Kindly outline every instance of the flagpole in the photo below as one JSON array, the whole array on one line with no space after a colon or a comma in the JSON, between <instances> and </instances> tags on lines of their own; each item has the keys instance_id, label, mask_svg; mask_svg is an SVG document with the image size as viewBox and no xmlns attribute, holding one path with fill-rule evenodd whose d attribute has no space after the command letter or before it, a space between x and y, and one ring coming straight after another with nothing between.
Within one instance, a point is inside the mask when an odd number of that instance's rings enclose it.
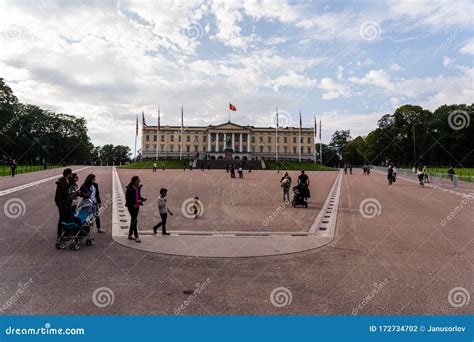
<instances>
[{"instance_id":1,"label":"flagpole","mask_svg":"<svg viewBox=\"0 0 474 342\"><path fill-rule=\"evenodd\" d=\"M320 161L321 165L323 165L322 152L322 147L321 132L321 120L320 118L319 132L320 148Z\"/></svg>"},{"instance_id":2,"label":"flagpole","mask_svg":"<svg viewBox=\"0 0 474 342\"><path fill-rule=\"evenodd\" d=\"M142 142L144 139L144 133L145 121L144 116L144 112L142 109ZM143 158L143 153L144 151L142 150L140 154L140 162L142 162ZM143 145L142 148L143 149Z\"/></svg>"},{"instance_id":3,"label":"flagpole","mask_svg":"<svg viewBox=\"0 0 474 342\"><path fill-rule=\"evenodd\" d=\"M182 104L181 117L181 122L180 139L180 160L182 160L183 141L183 113L184 109Z\"/></svg>"},{"instance_id":4,"label":"flagpole","mask_svg":"<svg viewBox=\"0 0 474 342\"><path fill-rule=\"evenodd\" d=\"M316 164L317 154L316 150L317 148L317 125L316 116L314 116L314 134L313 136L314 140L313 144L314 160L314 164Z\"/></svg>"},{"instance_id":5,"label":"flagpole","mask_svg":"<svg viewBox=\"0 0 474 342\"><path fill-rule=\"evenodd\" d=\"M158 161L159 157L159 143L160 139L159 135L160 123L160 107L158 107L158 113L157 130L157 134L156 151L156 161Z\"/></svg>"},{"instance_id":6,"label":"flagpole","mask_svg":"<svg viewBox=\"0 0 474 342\"><path fill-rule=\"evenodd\" d=\"M137 156L137 146L138 130L138 113L136 116L136 129L135 140L134 157L134 162L138 161L136 160Z\"/></svg>"},{"instance_id":7,"label":"flagpole","mask_svg":"<svg viewBox=\"0 0 474 342\"><path fill-rule=\"evenodd\" d=\"M278 163L279 159L279 151L278 134L279 123L278 112L278 107L276 107L276 160Z\"/></svg>"},{"instance_id":8,"label":"flagpole","mask_svg":"<svg viewBox=\"0 0 474 342\"><path fill-rule=\"evenodd\" d=\"M299 135L299 139L298 143L299 147L299 163L301 163L301 136L302 126L301 111L300 112L300 118Z\"/></svg>"}]
</instances>

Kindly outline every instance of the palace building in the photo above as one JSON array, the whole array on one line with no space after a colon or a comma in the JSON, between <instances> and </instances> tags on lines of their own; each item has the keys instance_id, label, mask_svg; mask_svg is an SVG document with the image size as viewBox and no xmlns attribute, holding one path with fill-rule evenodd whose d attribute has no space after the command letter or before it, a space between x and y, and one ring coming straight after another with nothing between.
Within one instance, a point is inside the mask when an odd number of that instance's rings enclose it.
<instances>
[{"instance_id":1,"label":"palace building","mask_svg":"<svg viewBox=\"0 0 474 342\"><path fill-rule=\"evenodd\" d=\"M182 136L180 126L160 126L158 135L157 126L144 126L142 133L142 159L156 159L157 148L159 159L206 159L210 160L219 159L246 160L275 160L278 156L278 160L298 160L301 154L301 160L313 160L315 151L314 128L302 128L300 137L299 128L294 127L278 128L278 139L275 127L265 127L243 126L230 122L218 125L184 127Z\"/></svg>"}]
</instances>

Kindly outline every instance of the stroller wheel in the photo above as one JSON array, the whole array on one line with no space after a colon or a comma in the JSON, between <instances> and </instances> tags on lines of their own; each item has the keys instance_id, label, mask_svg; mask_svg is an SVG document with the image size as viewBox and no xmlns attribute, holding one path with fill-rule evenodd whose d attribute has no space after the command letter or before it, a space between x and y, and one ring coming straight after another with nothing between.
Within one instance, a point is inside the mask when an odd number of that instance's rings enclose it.
<instances>
[{"instance_id":1,"label":"stroller wheel","mask_svg":"<svg viewBox=\"0 0 474 342\"><path fill-rule=\"evenodd\" d=\"M80 246L79 244L73 243L70 245L70 249L74 251L75 251L79 250Z\"/></svg>"},{"instance_id":2,"label":"stroller wheel","mask_svg":"<svg viewBox=\"0 0 474 342\"><path fill-rule=\"evenodd\" d=\"M95 240L93 239L87 239L86 241L86 245L89 246L94 246L95 244Z\"/></svg>"}]
</instances>

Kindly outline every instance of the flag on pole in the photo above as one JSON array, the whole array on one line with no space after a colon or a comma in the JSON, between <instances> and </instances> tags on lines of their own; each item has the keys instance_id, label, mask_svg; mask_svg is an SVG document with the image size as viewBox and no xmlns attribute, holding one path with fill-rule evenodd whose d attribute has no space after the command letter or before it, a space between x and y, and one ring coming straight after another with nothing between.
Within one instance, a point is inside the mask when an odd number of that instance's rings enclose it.
<instances>
[{"instance_id":1,"label":"flag on pole","mask_svg":"<svg viewBox=\"0 0 474 342\"><path fill-rule=\"evenodd\" d=\"M160 107L158 107L158 114L157 129L158 134L160 130Z\"/></svg>"},{"instance_id":2,"label":"flag on pole","mask_svg":"<svg viewBox=\"0 0 474 342\"><path fill-rule=\"evenodd\" d=\"M279 124L278 111L278 107L276 107L276 137L275 141L276 149L276 161L279 161L279 141L278 132Z\"/></svg>"},{"instance_id":3,"label":"flag on pole","mask_svg":"<svg viewBox=\"0 0 474 342\"><path fill-rule=\"evenodd\" d=\"M236 108L233 104L229 103L229 110L234 111L236 111Z\"/></svg>"},{"instance_id":4,"label":"flag on pole","mask_svg":"<svg viewBox=\"0 0 474 342\"><path fill-rule=\"evenodd\" d=\"M278 111L278 107L276 107L276 126L277 130L279 128L279 124Z\"/></svg>"},{"instance_id":5,"label":"flag on pole","mask_svg":"<svg viewBox=\"0 0 474 342\"><path fill-rule=\"evenodd\" d=\"M182 104L181 117L181 121L180 138L180 160L182 160L183 144L183 137L184 119L184 109Z\"/></svg>"},{"instance_id":6,"label":"flag on pole","mask_svg":"<svg viewBox=\"0 0 474 342\"><path fill-rule=\"evenodd\" d=\"M314 118L314 144L316 144L317 136L317 124L316 115Z\"/></svg>"},{"instance_id":7,"label":"flag on pole","mask_svg":"<svg viewBox=\"0 0 474 342\"><path fill-rule=\"evenodd\" d=\"M147 127L146 121L145 120L144 111L142 111L142 123L143 127Z\"/></svg>"},{"instance_id":8,"label":"flag on pole","mask_svg":"<svg viewBox=\"0 0 474 342\"><path fill-rule=\"evenodd\" d=\"M302 130L302 120L301 111L300 109L299 116L299 149L299 162L301 162L301 142L302 136L301 138Z\"/></svg>"}]
</instances>

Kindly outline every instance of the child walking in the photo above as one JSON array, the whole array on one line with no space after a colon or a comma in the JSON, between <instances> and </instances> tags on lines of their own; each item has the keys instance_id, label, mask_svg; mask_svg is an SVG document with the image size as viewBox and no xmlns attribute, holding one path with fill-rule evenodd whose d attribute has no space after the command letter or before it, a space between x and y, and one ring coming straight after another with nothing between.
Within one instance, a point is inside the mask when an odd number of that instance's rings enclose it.
<instances>
[{"instance_id":1,"label":"child walking","mask_svg":"<svg viewBox=\"0 0 474 342\"><path fill-rule=\"evenodd\" d=\"M166 225L168 213L172 216L173 214L169 209L167 206L167 202L166 197L167 193L167 189L161 187L160 192L160 196L158 199L158 207L160 216L162 221L153 227L154 234L157 234L158 227L162 227L162 234L163 236L171 234L166 231Z\"/></svg>"}]
</instances>

